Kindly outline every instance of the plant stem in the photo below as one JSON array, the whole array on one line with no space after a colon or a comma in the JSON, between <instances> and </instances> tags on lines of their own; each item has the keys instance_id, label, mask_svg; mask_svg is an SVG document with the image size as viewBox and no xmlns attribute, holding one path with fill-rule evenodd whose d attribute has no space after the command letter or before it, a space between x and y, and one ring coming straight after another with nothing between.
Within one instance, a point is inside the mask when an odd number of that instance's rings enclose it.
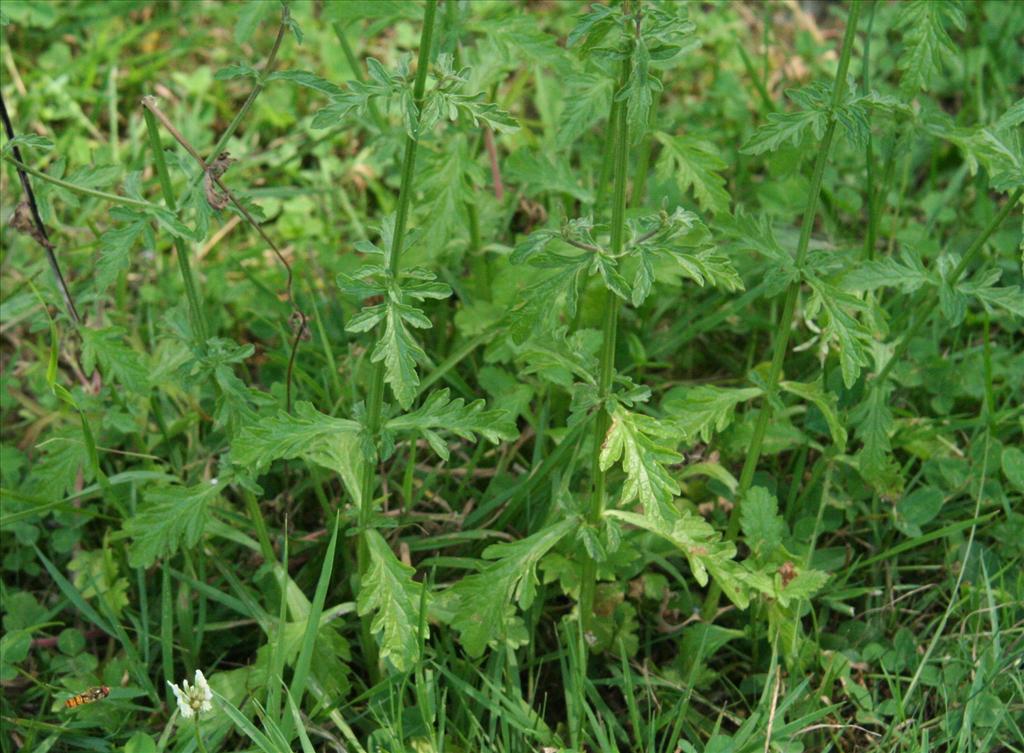
<instances>
[{"instance_id":1,"label":"plant stem","mask_svg":"<svg viewBox=\"0 0 1024 753\"><path fill-rule=\"evenodd\" d=\"M275 40L260 78L258 78L251 92L226 129L211 152L207 161L212 161L220 154L246 114L252 106L259 95L265 87L265 77L273 71L278 53L287 29L287 24L290 17L290 11L288 5L282 4L282 19Z\"/></svg>"},{"instance_id":2,"label":"plant stem","mask_svg":"<svg viewBox=\"0 0 1024 753\"><path fill-rule=\"evenodd\" d=\"M593 432L593 449L592 468L593 488L587 523L593 526L599 525L605 507L606 485L606 472L601 468L600 457L602 443L612 421L605 404L611 393L614 374L614 359L616 346L619 299L610 289L605 294L598 390L599 406ZM614 139L613 183L610 253L617 257L622 253L625 231L625 215L629 136L626 104L620 103L613 111L614 120L610 129ZM584 561L580 597L580 616L584 631L589 630L592 622L594 598L596 587L596 562L589 557ZM619 89L629 80L629 60L623 62Z\"/></svg>"},{"instance_id":3,"label":"plant stem","mask_svg":"<svg viewBox=\"0 0 1024 753\"><path fill-rule=\"evenodd\" d=\"M191 313L196 343L204 348L208 337L209 328L202 310L195 280L191 267L188 250L183 239L175 237L174 241L177 259ZM162 149L157 122L150 110L144 108L143 113L145 118L149 139L158 176L165 202L169 211L176 212L176 200Z\"/></svg>"},{"instance_id":4,"label":"plant stem","mask_svg":"<svg viewBox=\"0 0 1024 753\"><path fill-rule=\"evenodd\" d=\"M413 180L419 132L411 136L406 136L398 203L390 256L390 274L397 275L413 193ZM437 0L428 0L425 10L413 96L416 106L420 108L423 100L430 57ZM384 364L382 360L373 366L367 398L366 427L375 444L380 434L384 392ZM369 525L373 510L373 496L377 474L377 466L372 462L366 462L362 478L359 515L359 528L364 531ZM359 580L365 575L368 563L368 554L364 536L360 535L358 544L357 565ZM373 651L374 655L369 657L368 666L375 668L377 664L373 641L368 631L369 623L364 619L364 651Z\"/></svg>"},{"instance_id":5,"label":"plant stem","mask_svg":"<svg viewBox=\"0 0 1024 753\"><path fill-rule=\"evenodd\" d=\"M867 181L866 192L867 230L865 242L864 257L868 260L874 260L877 237L877 220L878 200L874 177L874 153L873 136L870 130L870 116L866 151L866 177ZM870 7L865 38L862 68L862 80L861 93L866 96L870 90L870 50L871 34L878 0L873 0Z\"/></svg>"},{"instance_id":6,"label":"plant stem","mask_svg":"<svg viewBox=\"0 0 1024 753\"><path fill-rule=\"evenodd\" d=\"M778 388L788 344L795 307L802 281L796 280L789 285L781 315L778 321L766 391L741 473L735 503L730 515L725 540L734 540L739 528L740 512L745 494L750 489L762 449L767 427L772 415L771 403ZM810 194L803 218L794 266L801 269L806 259L811 234L815 221L824 172L837 125L834 113L830 120L818 151L811 182ZM837 73L833 85L831 108L833 113L842 102L845 91L846 77L852 52L861 3L854 3L851 7L844 36ZM703 611L704 619L709 620L716 615L721 592L714 582L709 590Z\"/></svg>"},{"instance_id":7,"label":"plant stem","mask_svg":"<svg viewBox=\"0 0 1024 753\"><path fill-rule=\"evenodd\" d=\"M207 750L202 741L200 730L199 714L197 712L194 717L195 723L195 734L197 747L200 753L207 753Z\"/></svg>"},{"instance_id":8,"label":"plant stem","mask_svg":"<svg viewBox=\"0 0 1024 753\"><path fill-rule=\"evenodd\" d=\"M35 229L34 237L43 248L49 265L58 285L70 317L76 325L80 324L80 318L65 280L59 266L45 227L40 216L37 203L27 173L36 173L22 163L22 156L19 148L16 144L12 149L14 157L12 161L16 166L19 178ZM7 139L15 139L15 133L4 100L0 94L0 114Z\"/></svg>"},{"instance_id":9,"label":"plant stem","mask_svg":"<svg viewBox=\"0 0 1024 753\"><path fill-rule=\"evenodd\" d=\"M88 188L59 179L26 164L16 157L4 155L3 159L14 165L17 169L51 184L72 192L108 201L116 204L143 209L153 209L158 208L150 202Z\"/></svg>"}]
</instances>

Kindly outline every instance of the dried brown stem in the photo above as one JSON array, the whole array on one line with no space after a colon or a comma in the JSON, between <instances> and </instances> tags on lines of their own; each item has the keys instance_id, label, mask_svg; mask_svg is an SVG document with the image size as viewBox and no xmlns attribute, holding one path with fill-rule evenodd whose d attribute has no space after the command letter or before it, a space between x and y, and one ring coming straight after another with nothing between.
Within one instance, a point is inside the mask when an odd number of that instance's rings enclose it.
<instances>
[{"instance_id":1,"label":"dried brown stem","mask_svg":"<svg viewBox=\"0 0 1024 753\"><path fill-rule=\"evenodd\" d=\"M217 196L218 204L222 198L230 201L266 244L271 248L286 271L285 298L293 309L292 319L295 332L292 339L286 377L286 410L291 411L293 371L299 343L304 337L307 330L307 316L297 308L293 295L293 273L290 265L280 249L270 238L259 223L247 210L221 179L230 159L226 154L219 155L213 163L208 163L159 108L159 100L153 96L143 96L141 103L188 153L196 160L204 174L204 178L207 182L207 199L213 192L212 185L216 185L222 193Z\"/></svg>"},{"instance_id":2,"label":"dried brown stem","mask_svg":"<svg viewBox=\"0 0 1024 753\"><path fill-rule=\"evenodd\" d=\"M54 250L54 246L49 239L45 226L42 221L28 174L18 165L16 168L24 194L32 225L27 222L28 218L24 217L21 203L16 211L14 218L15 228L32 236L43 248L52 272L57 282L70 317L77 326L81 320L73 301L69 288L61 271ZM7 137L12 140L16 137L2 94L0 94L0 114ZM24 161L19 147L15 144L12 149L15 160L20 164Z\"/></svg>"}]
</instances>

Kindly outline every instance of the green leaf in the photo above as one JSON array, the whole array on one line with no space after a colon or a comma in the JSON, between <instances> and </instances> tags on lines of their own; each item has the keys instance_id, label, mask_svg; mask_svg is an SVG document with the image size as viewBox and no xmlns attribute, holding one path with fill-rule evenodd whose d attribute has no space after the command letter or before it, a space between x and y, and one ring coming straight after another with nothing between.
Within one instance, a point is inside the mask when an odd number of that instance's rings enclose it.
<instances>
[{"instance_id":1,"label":"green leaf","mask_svg":"<svg viewBox=\"0 0 1024 753\"><path fill-rule=\"evenodd\" d=\"M105 232L99 237L100 256L97 262L95 283L98 291L104 291L118 279L119 275L130 267L130 253L140 235L145 231L148 225L148 216L142 213L116 208L110 211L110 216L126 223Z\"/></svg>"},{"instance_id":2,"label":"green leaf","mask_svg":"<svg viewBox=\"0 0 1024 753\"><path fill-rule=\"evenodd\" d=\"M871 483L883 477L889 472L889 462L888 458L891 448L889 436L894 428L894 418L887 404L890 386L873 383L866 398L851 414L851 418L857 428L857 435L864 444L858 456L859 468L862 476Z\"/></svg>"},{"instance_id":3,"label":"green leaf","mask_svg":"<svg viewBox=\"0 0 1024 753\"><path fill-rule=\"evenodd\" d=\"M446 444L437 432L449 432L469 441L475 441L478 433L492 443L515 439L518 434L507 412L501 409L487 410L483 399L468 404L461 398L451 399L449 389L442 389L431 394L419 409L398 416L387 421L384 427L389 431L410 431L422 433L435 451L446 461L449 457L449 452Z\"/></svg>"},{"instance_id":4,"label":"green leaf","mask_svg":"<svg viewBox=\"0 0 1024 753\"><path fill-rule=\"evenodd\" d=\"M93 468L81 430L68 428L61 431L38 446L44 451L33 460L29 474L23 485L23 489L35 497L48 500L61 500L74 488L80 470L86 482L93 480Z\"/></svg>"},{"instance_id":5,"label":"green leaf","mask_svg":"<svg viewBox=\"0 0 1024 753\"><path fill-rule=\"evenodd\" d=\"M947 25L963 30L967 24L959 0L910 0L901 4L894 28L903 30L904 48L896 66L902 72L901 91L907 99L914 96L921 90L927 90L935 73L941 72L944 60L954 61L958 58L960 51L949 36Z\"/></svg>"},{"instance_id":6,"label":"green leaf","mask_svg":"<svg viewBox=\"0 0 1024 753\"><path fill-rule=\"evenodd\" d=\"M654 278L653 260L660 258L673 262L683 275L701 286L706 284L732 291L742 289L743 285L729 258L710 245L710 233L702 221L693 213L678 206L671 215L663 213L638 219L630 222L631 239L628 250L630 255L638 258L640 264L634 281L631 299L634 306L639 306L650 293Z\"/></svg>"},{"instance_id":7,"label":"green leaf","mask_svg":"<svg viewBox=\"0 0 1024 753\"><path fill-rule=\"evenodd\" d=\"M922 535L922 527L936 517L940 512L945 500L942 491L933 487L924 487L916 490L901 500L894 508L894 519L897 529L909 537L916 537Z\"/></svg>"},{"instance_id":8,"label":"green leaf","mask_svg":"<svg viewBox=\"0 0 1024 753\"><path fill-rule=\"evenodd\" d=\"M653 517L611 508L603 514L648 531L665 539L677 547L686 557L695 579L701 587L708 585L710 574L722 588L724 593L741 609L746 608L749 602L747 581L750 575L735 560L736 546L731 542L721 540L721 534L702 518L691 513L675 514L671 517Z\"/></svg>"},{"instance_id":9,"label":"green leaf","mask_svg":"<svg viewBox=\"0 0 1024 753\"><path fill-rule=\"evenodd\" d=\"M419 620L424 588L413 579L414 569L401 563L381 535L373 529L363 532L369 555L369 565L365 576L360 584L357 606L358 615L365 616L375 613L369 629L378 637L381 658L388 661L400 672L410 671L420 658Z\"/></svg>"},{"instance_id":10,"label":"green leaf","mask_svg":"<svg viewBox=\"0 0 1024 753\"><path fill-rule=\"evenodd\" d=\"M25 147L42 151L48 151L54 149L54 143L48 138L33 134L23 134L7 140L0 151L0 154L6 155L11 152L16 147L21 148Z\"/></svg>"},{"instance_id":11,"label":"green leaf","mask_svg":"<svg viewBox=\"0 0 1024 753\"><path fill-rule=\"evenodd\" d=\"M339 473L348 491L358 506L360 498L360 479L363 461L359 438L363 426L355 421L332 417L320 412L310 402L300 401L295 404L292 415L282 411L243 426L231 444L231 457L233 462L247 467L252 472L257 474L274 460L300 458Z\"/></svg>"},{"instance_id":12,"label":"green leaf","mask_svg":"<svg viewBox=\"0 0 1024 753\"><path fill-rule=\"evenodd\" d=\"M248 41L265 14L275 6L271 3L260 0L250 0L243 5L234 29L234 40L236 44L240 45Z\"/></svg>"},{"instance_id":13,"label":"green leaf","mask_svg":"<svg viewBox=\"0 0 1024 753\"><path fill-rule=\"evenodd\" d=\"M565 98L556 136L556 144L560 152L564 152L601 119L608 116L614 86L612 81L606 76L598 74L581 73L570 76L565 82L565 90L572 93ZM517 150L511 156L515 157L521 150ZM586 198L586 203L593 200Z\"/></svg>"},{"instance_id":14,"label":"green leaf","mask_svg":"<svg viewBox=\"0 0 1024 753\"><path fill-rule=\"evenodd\" d=\"M827 114L817 110L782 113L768 113L766 124L757 129L740 150L744 154L757 155L776 150L788 143L793 147L800 146L809 128L818 140L822 138L827 124Z\"/></svg>"},{"instance_id":15,"label":"green leaf","mask_svg":"<svg viewBox=\"0 0 1024 753\"><path fill-rule=\"evenodd\" d=\"M455 603L451 624L460 634L460 640L470 656L475 658L482 655L490 641L500 641L506 637L514 611L509 604L513 601L522 609L528 609L536 595L536 567L541 558L563 538L578 527L578 520L568 518L517 542L490 545L483 553L484 559L497 560L485 566L480 572L467 576L452 587Z\"/></svg>"},{"instance_id":16,"label":"green leaf","mask_svg":"<svg viewBox=\"0 0 1024 753\"><path fill-rule=\"evenodd\" d=\"M82 328L81 335L83 344L82 365L87 373L92 371L98 362L108 381L115 380L131 393L143 394L149 391L149 370L140 353L124 344L125 330L119 327L110 327L103 329Z\"/></svg>"},{"instance_id":17,"label":"green leaf","mask_svg":"<svg viewBox=\"0 0 1024 753\"><path fill-rule=\"evenodd\" d=\"M786 523L778 513L778 503L776 497L763 487L753 487L747 491L742 501L740 512L740 524L747 544L755 557L762 558L779 548L787 531Z\"/></svg>"},{"instance_id":18,"label":"green leaf","mask_svg":"<svg viewBox=\"0 0 1024 753\"><path fill-rule=\"evenodd\" d=\"M683 136L673 136L659 131L655 136L664 146L657 164L657 178L663 181L675 178L681 192L692 191L702 210L717 213L728 211L731 199L725 188L726 180L719 173L728 168L728 163L722 158L718 149L712 143Z\"/></svg>"},{"instance_id":19,"label":"green leaf","mask_svg":"<svg viewBox=\"0 0 1024 753\"><path fill-rule=\"evenodd\" d=\"M722 388L710 385L704 385L693 388L677 388L670 391L661 405L666 417L688 442L698 438L707 444L714 433L724 431L732 421L737 406L761 395L763 390L756 388Z\"/></svg>"},{"instance_id":20,"label":"green leaf","mask_svg":"<svg viewBox=\"0 0 1024 753\"><path fill-rule=\"evenodd\" d=\"M937 285L939 281L936 275L930 273L923 265L918 254L910 249L903 248L899 260L892 256L863 263L844 275L841 280L841 288L848 291L872 291L885 287L897 288L905 293L911 293L926 285Z\"/></svg>"},{"instance_id":21,"label":"green leaf","mask_svg":"<svg viewBox=\"0 0 1024 753\"><path fill-rule=\"evenodd\" d=\"M651 516L659 516L670 504L674 495L678 494L680 490L677 482L667 470L666 465L680 463L683 459L674 449L661 442L672 437L676 434L652 417L628 411L617 405L611 415L611 424L601 446L599 460L601 469L606 470L620 460L627 477L618 504L624 506L637 499L642 503L647 514Z\"/></svg>"},{"instance_id":22,"label":"green leaf","mask_svg":"<svg viewBox=\"0 0 1024 753\"><path fill-rule=\"evenodd\" d=\"M971 279L960 281L956 286L956 291L963 294L977 298L987 311L992 312L993 308L1001 308L1019 317L1024 317L1024 294L1019 286L995 287L995 283L999 280L1001 273L999 269L991 269L974 275Z\"/></svg>"},{"instance_id":23,"label":"green leaf","mask_svg":"<svg viewBox=\"0 0 1024 753\"><path fill-rule=\"evenodd\" d=\"M1016 447L1008 447L1003 450L1001 461L1003 473L1007 480L1020 492L1024 492L1024 451Z\"/></svg>"},{"instance_id":24,"label":"green leaf","mask_svg":"<svg viewBox=\"0 0 1024 753\"><path fill-rule=\"evenodd\" d=\"M259 72L249 64L243 62L226 66L218 70L214 75L214 80L230 80L238 78L250 78L257 82L262 81Z\"/></svg>"},{"instance_id":25,"label":"green leaf","mask_svg":"<svg viewBox=\"0 0 1024 753\"><path fill-rule=\"evenodd\" d=\"M182 548L191 548L197 545L210 518L208 504L218 496L221 486L215 483L201 483L192 487L172 486L151 488L145 494L145 501L140 505L137 513L125 521L123 531L132 541L129 550L129 564L133 567L150 567L158 558L172 555Z\"/></svg>"},{"instance_id":26,"label":"green leaf","mask_svg":"<svg viewBox=\"0 0 1024 753\"><path fill-rule=\"evenodd\" d=\"M267 82L280 80L289 82L332 96L340 96L344 95L344 90L327 80L310 72L302 70L283 70L274 72L267 76Z\"/></svg>"},{"instance_id":27,"label":"green leaf","mask_svg":"<svg viewBox=\"0 0 1024 753\"><path fill-rule=\"evenodd\" d=\"M855 318L854 313L866 311L867 307L863 301L855 296L845 292L809 274L806 279L812 291L805 313L807 320L813 320L821 314L820 328L822 341L830 346L837 345L843 381L847 388L851 388L859 376L861 367L870 364L868 349L873 340L871 333L862 323Z\"/></svg>"},{"instance_id":28,"label":"green leaf","mask_svg":"<svg viewBox=\"0 0 1024 753\"><path fill-rule=\"evenodd\" d=\"M828 425L831 436L840 452L844 452L847 441L847 431L841 422L837 413L837 396L825 390L822 378L819 377L816 381L808 383L782 381L779 386L784 390L796 395L813 404L821 411Z\"/></svg>"},{"instance_id":29,"label":"green leaf","mask_svg":"<svg viewBox=\"0 0 1024 753\"><path fill-rule=\"evenodd\" d=\"M785 607L792 603L809 598L819 591L827 582L830 577L828 573L822 571L810 569L799 569L795 577L787 583L783 584L780 577L776 576L776 586L774 596L781 606Z\"/></svg>"},{"instance_id":30,"label":"green leaf","mask_svg":"<svg viewBox=\"0 0 1024 753\"><path fill-rule=\"evenodd\" d=\"M459 102L459 109L467 114L476 126L483 122L496 132L509 134L515 132L519 129L519 125L515 118L506 111L499 107L496 103L483 101L483 93L468 98L464 96Z\"/></svg>"},{"instance_id":31,"label":"green leaf","mask_svg":"<svg viewBox=\"0 0 1024 753\"><path fill-rule=\"evenodd\" d=\"M593 202L594 196L590 191L580 185L570 166L566 160L545 152L520 148L514 151L505 162L503 166L510 180L524 185L528 196L536 196L545 192L558 195L565 194L587 204Z\"/></svg>"},{"instance_id":32,"label":"green leaf","mask_svg":"<svg viewBox=\"0 0 1024 753\"><path fill-rule=\"evenodd\" d=\"M631 142L636 145L644 138L648 130L650 119L650 111L653 101L653 92L661 90L661 85L657 78L650 73L650 55L646 44L642 37L634 41L629 77L623 90L616 94L616 100L625 102L626 111L625 116Z\"/></svg>"},{"instance_id":33,"label":"green leaf","mask_svg":"<svg viewBox=\"0 0 1024 753\"><path fill-rule=\"evenodd\" d=\"M403 409L408 409L416 398L420 381L416 369L416 362L426 360L426 355L409 331L405 324L418 328L428 328L432 325L419 309L390 301L386 305L384 318L385 326L384 332L371 353L371 361L375 363L383 361L385 368L385 380Z\"/></svg>"}]
</instances>

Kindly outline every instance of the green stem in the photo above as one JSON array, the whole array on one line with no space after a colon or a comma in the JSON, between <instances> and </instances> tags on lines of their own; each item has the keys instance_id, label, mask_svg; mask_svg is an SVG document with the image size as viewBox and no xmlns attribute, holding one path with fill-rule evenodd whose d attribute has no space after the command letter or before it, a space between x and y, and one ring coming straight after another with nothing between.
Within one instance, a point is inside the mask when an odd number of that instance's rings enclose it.
<instances>
[{"instance_id":1,"label":"green stem","mask_svg":"<svg viewBox=\"0 0 1024 753\"><path fill-rule=\"evenodd\" d=\"M197 345L205 346L209 330L201 305L194 276L191 267L188 250L183 239L175 237L174 241L177 259L191 313ZM143 111L156 169L166 205L171 212L176 211L176 201L160 140L158 126L155 118L149 110L144 108Z\"/></svg>"},{"instance_id":2,"label":"green stem","mask_svg":"<svg viewBox=\"0 0 1024 753\"><path fill-rule=\"evenodd\" d=\"M220 154L259 95L265 87L265 77L273 72L278 53L287 29L290 12L288 5L282 5L282 19L273 46L263 70L261 77L257 79L251 92L224 132L211 152L207 162L213 161Z\"/></svg>"},{"instance_id":3,"label":"green stem","mask_svg":"<svg viewBox=\"0 0 1024 753\"><path fill-rule=\"evenodd\" d=\"M207 753L207 749L203 743L200 731L200 724L199 715L197 712L194 717L195 723L195 734L197 747L200 753Z\"/></svg>"},{"instance_id":4,"label":"green stem","mask_svg":"<svg viewBox=\"0 0 1024 753\"><path fill-rule=\"evenodd\" d=\"M802 281L798 280L790 284L776 331L766 393L754 429L751 441L741 473L734 507L731 512L726 533L726 540L734 540L738 531L743 498L751 485L762 450L765 435L772 414L771 403L778 388L791 330L793 316ZM812 177L810 194L803 218L794 266L801 268L806 260L811 234L815 221L824 172L837 126L837 119L832 115L818 151ZM855 2L851 7L843 41L838 68L833 87L831 107L833 114L843 99L848 71L861 5ZM703 608L704 619L712 619L717 612L721 591L713 582Z\"/></svg>"},{"instance_id":5,"label":"green stem","mask_svg":"<svg viewBox=\"0 0 1024 753\"><path fill-rule=\"evenodd\" d=\"M619 305L619 298L609 289L605 294L598 389L599 407L594 427L592 468L593 490L587 520L588 525L596 526L600 523L605 506L606 488L606 473L600 465L601 445L612 421L606 403L612 391ZM614 120L612 124L614 162L610 253L617 258L622 252L625 234L625 217L628 158L628 134L627 105L613 106ZM594 598L596 587L596 563L589 556L583 564L580 598L580 615L584 631L589 630L592 622ZM625 85L630 73L628 60L623 62L619 88Z\"/></svg>"},{"instance_id":6,"label":"green stem","mask_svg":"<svg viewBox=\"0 0 1024 753\"><path fill-rule=\"evenodd\" d=\"M867 180L866 193L867 229L865 242L864 257L868 260L874 260L877 237L877 216L878 204L874 177L874 153L873 136L870 130L870 114L869 117L869 127L866 148L866 176ZM870 90L870 43L877 1L872 1L870 8L864 45L862 82L861 93L867 95Z\"/></svg>"},{"instance_id":7,"label":"green stem","mask_svg":"<svg viewBox=\"0 0 1024 753\"><path fill-rule=\"evenodd\" d=\"M159 208L150 202L88 188L53 177L42 171L31 167L7 154L2 158L25 172L51 184L72 192L108 201L112 203L148 210L153 210Z\"/></svg>"},{"instance_id":8,"label":"green stem","mask_svg":"<svg viewBox=\"0 0 1024 753\"><path fill-rule=\"evenodd\" d=\"M364 83L366 78L361 65L352 48L344 32L344 28L341 23L335 22L331 26L341 46L346 59L356 78L360 83ZM368 109L374 123L382 133L386 131L387 122L382 116L376 102L371 99L368 103Z\"/></svg>"},{"instance_id":9,"label":"green stem","mask_svg":"<svg viewBox=\"0 0 1024 753\"><path fill-rule=\"evenodd\" d=\"M395 277L398 273L400 255L404 241L413 192L413 180L419 135L418 131L412 136L407 136L404 152L397 210L390 256L390 273ZM418 109L422 106L430 57L437 0L428 0L425 10L413 96ZM382 360L373 366L367 399L366 427L375 444L380 434L384 392L384 364ZM367 461L363 473L359 514L360 529L368 528L373 510L373 496L377 472L376 464ZM360 535L357 558L357 567L359 580L364 576L368 565L368 554L364 537ZM368 632L368 622L364 621L364 635L369 641L364 640L364 651L373 651L373 644ZM376 667L376 657L369 657L368 666Z\"/></svg>"}]
</instances>

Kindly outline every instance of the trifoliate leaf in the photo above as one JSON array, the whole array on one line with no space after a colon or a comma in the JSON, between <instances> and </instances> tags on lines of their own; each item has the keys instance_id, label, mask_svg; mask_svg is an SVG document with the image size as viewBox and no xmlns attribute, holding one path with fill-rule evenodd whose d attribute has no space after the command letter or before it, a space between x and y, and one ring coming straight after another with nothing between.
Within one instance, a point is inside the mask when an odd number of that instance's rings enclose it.
<instances>
[{"instance_id":1,"label":"trifoliate leaf","mask_svg":"<svg viewBox=\"0 0 1024 753\"><path fill-rule=\"evenodd\" d=\"M556 142L559 150L563 152L599 121L608 116L613 90L613 83L606 75L583 73L568 78L565 82L565 90L572 93L564 99L564 103L557 131ZM513 157L522 150L513 151Z\"/></svg>"},{"instance_id":2,"label":"trifoliate leaf","mask_svg":"<svg viewBox=\"0 0 1024 753\"><path fill-rule=\"evenodd\" d=\"M389 301L386 307L384 332L371 353L371 361L375 363L383 361L385 369L385 379L400 405L405 409L411 406L417 394L420 381L416 369L416 362L426 360L426 354L412 336L407 326L424 329L432 325L419 309Z\"/></svg>"},{"instance_id":3,"label":"trifoliate leaf","mask_svg":"<svg viewBox=\"0 0 1024 753\"><path fill-rule=\"evenodd\" d=\"M491 545L483 553L484 559L497 560L485 566L479 572L464 578L451 588L456 602L451 624L459 633L461 642L471 657L480 657L490 641L501 641L506 637L514 611L513 602L521 609L528 609L536 595L536 566L546 553L580 524L574 518L568 518L517 542Z\"/></svg>"},{"instance_id":4,"label":"trifoliate leaf","mask_svg":"<svg viewBox=\"0 0 1024 753\"><path fill-rule=\"evenodd\" d=\"M370 631L377 636L381 659L389 661L399 673L408 671L419 661L421 644L419 633L421 602L426 590L412 578L416 571L399 561L378 531L370 529L363 532L369 556L368 570L360 583L357 610L360 617L375 614L370 624Z\"/></svg>"},{"instance_id":5,"label":"trifoliate leaf","mask_svg":"<svg viewBox=\"0 0 1024 753\"><path fill-rule=\"evenodd\" d=\"M214 75L214 80L230 80L238 78L251 78L258 83L261 79L259 72L249 64L243 62L226 66L218 70Z\"/></svg>"}]
</instances>

